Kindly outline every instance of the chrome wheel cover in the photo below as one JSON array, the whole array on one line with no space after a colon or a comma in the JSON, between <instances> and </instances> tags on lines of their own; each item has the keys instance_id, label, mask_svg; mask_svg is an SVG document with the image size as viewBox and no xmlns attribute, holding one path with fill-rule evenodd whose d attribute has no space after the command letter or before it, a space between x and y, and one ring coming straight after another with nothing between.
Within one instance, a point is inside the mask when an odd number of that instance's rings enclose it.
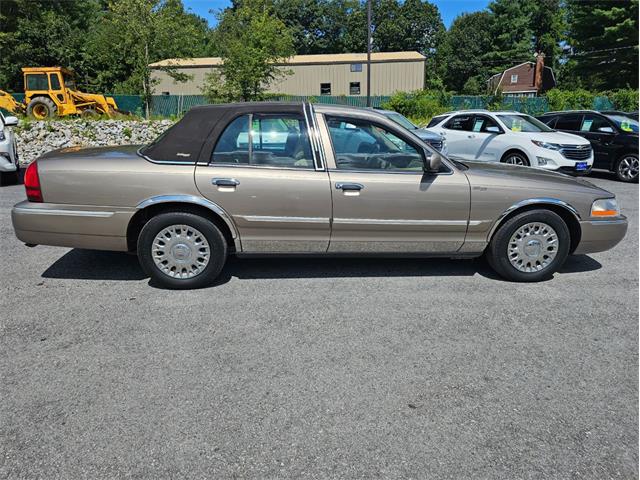
<instances>
[{"instance_id":1,"label":"chrome wheel cover","mask_svg":"<svg viewBox=\"0 0 640 480\"><path fill-rule=\"evenodd\" d=\"M631 156L625 156L620 162L618 166L618 172L620 176L626 180L632 180L638 177L639 169L639 161L637 157Z\"/></svg>"},{"instance_id":2,"label":"chrome wheel cover","mask_svg":"<svg viewBox=\"0 0 640 480\"><path fill-rule=\"evenodd\" d=\"M514 154L510 155L506 158L505 163L515 165L523 166L527 166L527 162L519 155L515 155Z\"/></svg>"},{"instance_id":3,"label":"chrome wheel cover","mask_svg":"<svg viewBox=\"0 0 640 480\"><path fill-rule=\"evenodd\" d=\"M519 227L511 237L507 249L508 258L512 266L521 272L528 273L538 272L548 267L556 257L559 245L558 237L554 229L550 226L541 222L532 222Z\"/></svg>"},{"instance_id":4,"label":"chrome wheel cover","mask_svg":"<svg viewBox=\"0 0 640 480\"><path fill-rule=\"evenodd\" d=\"M210 260L210 248L206 238L199 230L187 225L172 225L160 231L153 240L152 247L152 257L157 268L166 275L172 278L183 279L193 278L203 272Z\"/></svg>"}]
</instances>

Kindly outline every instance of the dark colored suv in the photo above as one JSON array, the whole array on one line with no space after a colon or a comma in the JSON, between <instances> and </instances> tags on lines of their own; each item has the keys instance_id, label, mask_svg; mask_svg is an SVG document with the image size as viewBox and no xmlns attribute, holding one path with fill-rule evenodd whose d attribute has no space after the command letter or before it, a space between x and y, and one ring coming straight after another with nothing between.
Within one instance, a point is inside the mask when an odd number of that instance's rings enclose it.
<instances>
[{"instance_id":1,"label":"dark colored suv","mask_svg":"<svg viewBox=\"0 0 640 480\"><path fill-rule=\"evenodd\" d=\"M550 112L537 118L553 129L582 136L590 141L594 152L594 169L604 169L614 172L619 180L626 182L637 182L639 169L638 150L638 121L626 115L603 113L592 111L567 111L563 112Z\"/></svg>"}]
</instances>

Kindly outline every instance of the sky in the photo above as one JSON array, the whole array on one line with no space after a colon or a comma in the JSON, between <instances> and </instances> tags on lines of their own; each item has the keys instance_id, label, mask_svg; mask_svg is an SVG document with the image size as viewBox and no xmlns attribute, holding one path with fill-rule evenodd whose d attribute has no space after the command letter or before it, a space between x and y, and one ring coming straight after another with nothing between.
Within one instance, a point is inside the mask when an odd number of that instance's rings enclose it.
<instances>
[{"instance_id":1,"label":"sky","mask_svg":"<svg viewBox=\"0 0 640 480\"><path fill-rule=\"evenodd\" d=\"M448 29L455 17L462 13L483 10L488 4L490 0L429 0L438 6L443 19L444 24ZM216 24L215 12L219 11L230 4L230 0L183 0L184 5L193 12L207 19L210 25ZM209 13L212 9L214 13Z\"/></svg>"}]
</instances>

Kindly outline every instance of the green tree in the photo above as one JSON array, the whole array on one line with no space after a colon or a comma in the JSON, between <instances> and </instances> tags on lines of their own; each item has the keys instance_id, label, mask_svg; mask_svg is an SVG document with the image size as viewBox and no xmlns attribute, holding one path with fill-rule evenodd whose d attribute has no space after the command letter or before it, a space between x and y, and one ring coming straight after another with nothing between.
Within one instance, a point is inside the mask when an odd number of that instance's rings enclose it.
<instances>
[{"instance_id":1,"label":"green tree","mask_svg":"<svg viewBox=\"0 0 640 480\"><path fill-rule=\"evenodd\" d=\"M270 84L288 72L275 64L282 62L295 53L292 35L282 21L273 15L270 4L260 0L250 0L236 5L223 11L220 15L214 38L220 51L223 63L218 72L209 75L204 86L204 93L211 100L220 98L228 100L249 100L260 99Z\"/></svg>"},{"instance_id":2,"label":"green tree","mask_svg":"<svg viewBox=\"0 0 640 480\"><path fill-rule=\"evenodd\" d=\"M638 0L597 0L586 2L575 0L567 0L569 43L572 48L569 65L567 67L569 78L578 78L582 85L591 89L608 89L628 87L637 88L638 82Z\"/></svg>"},{"instance_id":3,"label":"green tree","mask_svg":"<svg viewBox=\"0 0 640 480\"><path fill-rule=\"evenodd\" d=\"M489 76L489 66L483 62L484 57L491 49L493 40L491 35L492 19L488 12L477 12L458 16L453 22L447 33L442 47L445 59L444 81L447 88L459 93L471 78L476 79L465 89L467 94L471 88L481 91L472 93L486 92L486 82Z\"/></svg>"}]
</instances>

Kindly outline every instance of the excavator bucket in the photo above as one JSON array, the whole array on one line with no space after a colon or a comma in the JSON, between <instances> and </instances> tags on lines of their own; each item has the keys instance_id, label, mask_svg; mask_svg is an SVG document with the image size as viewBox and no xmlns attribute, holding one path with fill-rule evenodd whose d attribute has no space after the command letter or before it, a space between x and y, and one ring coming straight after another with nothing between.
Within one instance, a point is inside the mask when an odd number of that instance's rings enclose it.
<instances>
[{"instance_id":1,"label":"excavator bucket","mask_svg":"<svg viewBox=\"0 0 640 480\"><path fill-rule=\"evenodd\" d=\"M25 105L17 101L13 96L8 93L4 91L0 90L0 108L1 108L12 113L24 113L25 109Z\"/></svg>"}]
</instances>

